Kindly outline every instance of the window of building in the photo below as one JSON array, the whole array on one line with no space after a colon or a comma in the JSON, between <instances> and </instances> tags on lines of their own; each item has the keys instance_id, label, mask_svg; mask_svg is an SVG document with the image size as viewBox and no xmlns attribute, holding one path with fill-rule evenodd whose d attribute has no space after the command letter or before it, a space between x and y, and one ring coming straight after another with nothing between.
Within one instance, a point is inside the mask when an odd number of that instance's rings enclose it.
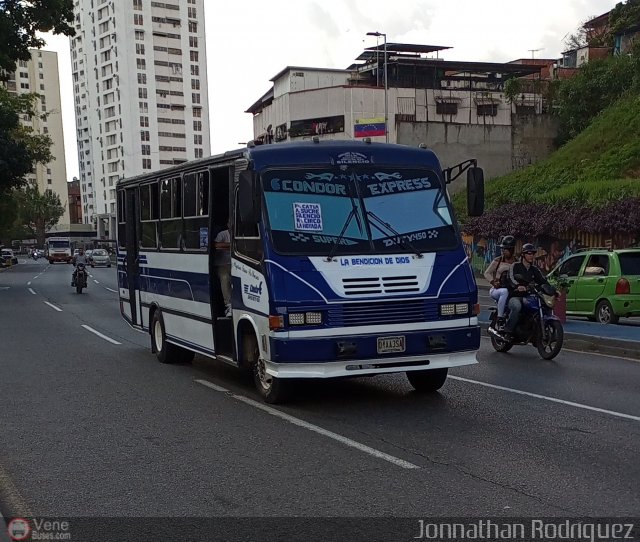
<instances>
[{"instance_id":1,"label":"window of building","mask_svg":"<svg viewBox=\"0 0 640 542\"><path fill-rule=\"evenodd\" d=\"M137 76L138 83L146 85L147 83L147 78L146 74L142 73L138 73Z\"/></svg>"},{"instance_id":2,"label":"window of building","mask_svg":"<svg viewBox=\"0 0 640 542\"><path fill-rule=\"evenodd\" d=\"M202 121L198 120L194 120L193 123L193 127L194 131L202 131Z\"/></svg>"},{"instance_id":3,"label":"window of building","mask_svg":"<svg viewBox=\"0 0 640 542\"><path fill-rule=\"evenodd\" d=\"M139 102L139 109L141 113L148 113L148 102Z\"/></svg>"},{"instance_id":4,"label":"window of building","mask_svg":"<svg viewBox=\"0 0 640 542\"><path fill-rule=\"evenodd\" d=\"M141 11L142 9L142 0L133 0L133 9L137 11Z\"/></svg>"},{"instance_id":5,"label":"window of building","mask_svg":"<svg viewBox=\"0 0 640 542\"><path fill-rule=\"evenodd\" d=\"M190 51L190 61L193 62L198 62L199 60L199 58L198 51Z\"/></svg>"},{"instance_id":6,"label":"window of building","mask_svg":"<svg viewBox=\"0 0 640 542\"><path fill-rule=\"evenodd\" d=\"M498 108L498 104L492 103L487 104L477 104L477 116L497 116Z\"/></svg>"},{"instance_id":7,"label":"window of building","mask_svg":"<svg viewBox=\"0 0 640 542\"><path fill-rule=\"evenodd\" d=\"M436 114L449 115L457 115L458 111L458 103L454 102L450 102L436 101Z\"/></svg>"},{"instance_id":8,"label":"window of building","mask_svg":"<svg viewBox=\"0 0 640 542\"><path fill-rule=\"evenodd\" d=\"M188 31L192 33L196 33L197 31L197 22L193 21L189 21L188 24Z\"/></svg>"},{"instance_id":9,"label":"window of building","mask_svg":"<svg viewBox=\"0 0 640 542\"><path fill-rule=\"evenodd\" d=\"M136 62L137 69L144 70L146 69L146 62L144 58L138 58L137 57Z\"/></svg>"},{"instance_id":10,"label":"window of building","mask_svg":"<svg viewBox=\"0 0 640 542\"><path fill-rule=\"evenodd\" d=\"M203 156L203 149L199 148L195 148L194 150L194 154L195 158L202 158Z\"/></svg>"},{"instance_id":11,"label":"window of building","mask_svg":"<svg viewBox=\"0 0 640 542\"><path fill-rule=\"evenodd\" d=\"M141 130L140 133L141 137L141 141L150 141L150 133L149 131Z\"/></svg>"},{"instance_id":12,"label":"window of building","mask_svg":"<svg viewBox=\"0 0 640 542\"><path fill-rule=\"evenodd\" d=\"M138 92L139 98L143 99L147 99L148 97L148 95L147 88L141 88L138 88Z\"/></svg>"},{"instance_id":13,"label":"window of building","mask_svg":"<svg viewBox=\"0 0 640 542\"><path fill-rule=\"evenodd\" d=\"M194 134L194 144L197 145L202 145L203 141L203 139L202 134Z\"/></svg>"},{"instance_id":14,"label":"window of building","mask_svg":"<svg viewBox=\"0 0 640 542\"><path fill-rule=\"evenodd\" d=\"M197 65L191 65L191 75L196 76L200 75L199 74L199 66Z\"/></svg>"},{"instance_id":15,"label":"window of building","mask_svg":"<svg viewBox=\"0 0 640 542\"><path fill-rule=\"evenodd\" d=\"M140 43L136 43L136 54L144 55L145 53L145 45Z\"/></svg>"},{"instance_id":16,"label":"window of building","mask_svg":"<svg viewBox=\"0 0 640 542\"><path fill-rule=\"evenodd\" d=\"M150 145L146 144L142 144L141 147L141 154L147 156L151 155L150 150Z\"/></svg>"},{"instance_id":17,"label":"window of building","mask_svg":"<svg viewBox=\"0 0 640 542\"><path fill-rule=\"evenodd\" d=\"M135 30L135 40L140 40L140 41L144 40L144 31L142 30Z\"/></svg>"},{"instance_id":18,"label":"window of building","mask_svg":"<svg viewBox=\"0 0 640 542\"><path fill-rule=\"evenodd\" d=\"M137 25L143 25L143 15L141 14L136 14L138 13L134 14L134 24Z\"/></svg>"},{"instance_id":19,"label":"window of building","mask_svg":"<svg viewBox=\"0 0 640 542\"><path fill-rule=\"evenodd\" d=\"M201 118L202 114L202 110L203 109L194 107L193 110L193 117L197 118Z\"/></svg>"},{"instance_id":20,"label":"window of building","mask_svg":"<svg viewBox=\"0 0 640 542\"><path fill-rule=\"evenodd\" d=\"M142 168L150 170L151 168L151 159L142 159Z\"/></svg>"},{"instance_id":21,"label":"window of building","mask_svg":"<svg viewBox=\"0 0 640 542\"><path fill-rule=\"evenodd\" d=\"M194 36L189 36L189 46L195 48L199 47L198 46L198 38Z\"/></svg>"},{"instance_id":22,"label":"window of building","mask_svg":"<svg viewBox=\"0 0 640 542\"><path fill-rule=\"evenodd\" d=\"M149 118L146 116L140 116L140 126L143 127L149 127Z\"/></svg>"},{"instance_id":23,"label":"window of building","mask_svg":"<svg viewBox=\"0 0 640 542\"><path fill-rule=\"evenodd\" d=\"M199 104L200 102L200 94L198 93L192 93L192 102L195 103Z\"/></svg>"},{"instance_id":24,"label":"window of building","mask_svg":"<svg viewBox=\"0 0 640 542\"><path fill-rule=\"evenodd\" d=\"M199 79L192 79L191 82L191 86L192 90L200 90L200 83Z\"/></svg>"},{"instance_id":25,"label":"window of building","mask_svg":"<svg viewBox=\"0 0 640 542\"><path fill-rule=\"evenodd\" d=\"M195 7L188 7L188 18L196 19L197 17L197 11Z\"/></svg>"}]
</instances>

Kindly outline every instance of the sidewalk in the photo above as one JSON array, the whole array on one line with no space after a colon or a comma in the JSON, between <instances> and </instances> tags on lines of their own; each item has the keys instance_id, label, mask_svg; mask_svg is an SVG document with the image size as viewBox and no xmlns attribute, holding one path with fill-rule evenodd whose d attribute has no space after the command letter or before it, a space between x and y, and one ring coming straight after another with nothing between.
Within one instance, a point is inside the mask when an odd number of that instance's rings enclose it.
<instances>
[{"instance_id":1,"label":"sidewalk","mask_svg":"<svg viewBox=\"0 0 640 542\"><path fill-rule=\"evenodd\" d=\"M577 318L569 317L564 325L564 344L566 348L584 351L590 351L640 359L640 319L634 319L631 324L625 323L614 325L606 325ZM479 293L479 300L482 309L479 318L480 323L483 328L488 328L489 314L488 307L492 306L493 302L488 296L489 284L483 277L476 277Z\"/></svg>"}]
</instances>

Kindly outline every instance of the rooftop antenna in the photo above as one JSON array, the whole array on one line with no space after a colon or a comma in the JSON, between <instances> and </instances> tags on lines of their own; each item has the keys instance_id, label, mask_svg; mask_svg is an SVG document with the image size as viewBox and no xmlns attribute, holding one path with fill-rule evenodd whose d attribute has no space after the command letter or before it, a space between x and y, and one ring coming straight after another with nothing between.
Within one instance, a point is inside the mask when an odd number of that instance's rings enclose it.
<instances>
[{"instance_id":1,"label":"rooftop antenna","mask_svg":"<svg viewBox=\"0 0 640 542\"><path fill-rule=\"evenodd\" d=\"M535 58L535 54L536 52L544 50L544 48L538 48L536 49L530 49L527 51L531 52L531 58L533 59Z\"/></svg>"}]
</instances>

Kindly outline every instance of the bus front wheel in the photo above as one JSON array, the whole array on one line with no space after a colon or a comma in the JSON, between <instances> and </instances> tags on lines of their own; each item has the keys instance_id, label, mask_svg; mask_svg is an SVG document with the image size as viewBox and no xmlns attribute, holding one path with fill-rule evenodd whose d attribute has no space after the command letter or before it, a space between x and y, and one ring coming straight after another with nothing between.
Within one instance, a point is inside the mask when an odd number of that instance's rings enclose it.
<instances>
[{"instance_id":1,"label":"bus front wheel","mask_svg":"<svg viewBox=\"0 0 640 542\"><path fill-rule=\"evenodd\" d=\"M445 383L448 373L448 368L443 368L441 369L437 369L413 371L407 371L406 374L410 383L417 392L425 393L434 392L440 389Z\"/></svg>"},{"instance_id":2,"label":"bus front wheel","mask_svg":"<svg viewBox=\"0 0 640 542\"><path fill-rule=\"evenodd\" d=\"M274 377L267 373L264 361L260 357L259 347L255 336L252 334L245 334L243 338L243 351L245 363L252 367L253 376L255 385L258 392L265 402L272 404L284 403L289 397L293 381Z\"/></svg>"}]
</instances>

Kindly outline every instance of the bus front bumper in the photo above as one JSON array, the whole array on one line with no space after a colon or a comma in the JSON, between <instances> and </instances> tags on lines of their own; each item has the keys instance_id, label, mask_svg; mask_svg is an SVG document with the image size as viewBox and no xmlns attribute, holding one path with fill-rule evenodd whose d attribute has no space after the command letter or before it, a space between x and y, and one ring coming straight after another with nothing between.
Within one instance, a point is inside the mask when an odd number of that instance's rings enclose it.
<instances>
[{"instance_id":1,"label":"bus front bumper","mask_svg":"<svg viewBox=\"0 0 640 542\"><path fill-rule=\"evenodd\" d=\"M384 359L379 358L354 360L345 360L316 363L277 363L265 361L266 370L270 375L280 378L327 378L378 374L457 367L477 363L476 350L459 352L426 354L418 356L396 357Z\"/></svg>"}]
</instances>

